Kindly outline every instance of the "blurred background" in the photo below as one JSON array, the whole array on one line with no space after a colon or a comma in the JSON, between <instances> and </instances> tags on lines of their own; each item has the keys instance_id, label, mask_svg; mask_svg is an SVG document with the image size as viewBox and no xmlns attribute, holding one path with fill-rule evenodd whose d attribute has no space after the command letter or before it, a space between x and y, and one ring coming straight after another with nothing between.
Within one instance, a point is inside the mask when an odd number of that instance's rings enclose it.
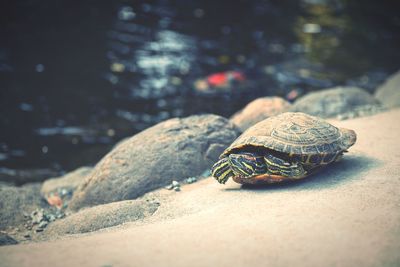
<instances>
[{"instance_id":1,"label":"blurred background","mask_svg":"<svg viewBox=\"0 0 400 267\"><path fill-rule=\"evenodd\" d=\"M247 1L196 1L192 0L112 1L21 0L17 1L2 0L0 7L0 180L15 179L15 183L44 179L84 165L94 165L118 141L166 119L204 113L214 113L228 117L259 96L278 95L291 101L308 92L340 85L356 85L371 92L400 66L400 5L398 1L314 0L288 1L271 0Z\"/></svg>"}]
</instances>

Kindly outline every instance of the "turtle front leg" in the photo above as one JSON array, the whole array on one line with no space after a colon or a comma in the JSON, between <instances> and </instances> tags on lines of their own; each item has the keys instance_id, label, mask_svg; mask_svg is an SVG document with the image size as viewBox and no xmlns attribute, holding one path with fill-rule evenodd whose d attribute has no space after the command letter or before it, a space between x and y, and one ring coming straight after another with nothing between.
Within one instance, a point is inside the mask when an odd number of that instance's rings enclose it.
<instances>
[{"instance_id":1,"label":"turtle front leg","mask_svg":"<svg viewBox=\"0 0 400 267\"><path fill-rule=\"evenodd\" d=\"M306 172L301 164L297 162L291 162L270 154L265 154L267 155L264 155L265 164L267 165L267 169L269 173L286 177L295 178L301 178L307 175L307 172Z\"/></svg>"},{"instance_id":2,"label":"turtle front leg","mask_svg":"<svg viewBox=\"0 0 400 267\"><path fill-rule=\"evenodd\" d=\"M223 158L214 164L211 170L211 172L212 176L220 183L223 184L227 183L226 182L229 178L234 176L234 174L232 170L227 157L226 157L224 158Z\"/></svg>"}]
</instances>

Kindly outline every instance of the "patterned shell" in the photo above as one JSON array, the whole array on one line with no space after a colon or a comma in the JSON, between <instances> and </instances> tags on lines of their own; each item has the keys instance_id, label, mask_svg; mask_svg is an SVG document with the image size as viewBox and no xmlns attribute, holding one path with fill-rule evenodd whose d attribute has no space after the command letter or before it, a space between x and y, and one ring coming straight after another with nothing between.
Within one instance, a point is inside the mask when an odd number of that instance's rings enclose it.
<instances>
[{"instance_id":1,"label":"patterned shell","mask_svg":"<svg viewBox=\"0 0 400 267\"><path fill-rule=\"evenodd\" d=\"M235 151L240 150L244 147L249 146L262 147L289 154L299 155L332 154L344 151L355 143L356 139L356 133L352 130L342 128L338 128L319 118L302 113L287 112L264 120L256 124L248 129L231 144L222 154L221 158Z\"/></svg>"}]
</instances>

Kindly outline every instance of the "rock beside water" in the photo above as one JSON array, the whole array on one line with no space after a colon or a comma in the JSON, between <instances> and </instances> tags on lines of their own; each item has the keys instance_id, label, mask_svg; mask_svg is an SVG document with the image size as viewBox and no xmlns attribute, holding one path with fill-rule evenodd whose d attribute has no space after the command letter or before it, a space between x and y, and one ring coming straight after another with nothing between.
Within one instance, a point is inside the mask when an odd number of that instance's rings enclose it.
<instances>
[{"instance_id":1,"label":"rock beside water","mask_svg":"<svg viewBox=\"0 0 400 267\"><path fill-rule=\"evenodd\" d=\"M341 114L350 112L362 106L369 105L374 105L379 106L379 102L371 95L363 89L356 87L335 87L333 88L309 93L295 101L295 102L289 110L293 112L303 112L308 114L325 118L335 117Z\"/></svg>"},{"instance_id":2,"label":"rock beside water","mask_svg":"<svg viewBox=\"0 0 400 267\"><path fill-rule=\"evenodd\" d=\"M389 77L384 84L377 88L376 93L375 91L375 96L384 106L388 108L399 107L400 105L400 71L398 71L398 72Z\"/></svg>"},{"instance_id":3,"label":"rock beside water","mask_svg":"<svg viewBox=\"0 0 400 267\"><path fill-rule=\"evenodd\" d=\"M199 116L192 116L182 119L175 118L160 123L137 134L118 145L99 162L94 169L75 193L69 205L72 210L78 210L83 207L93 206L117 201L137 198L147 192L168 185L173 180L179 181L192 176L197 176L210 167L218 158L219 154L237 137L239 130L225 118L215 115L201 115Z\"/></svg>"},{"instance_id":4,"label":"rock beside water","mask_svg":"<svg viewBox=\"0 0 400 267\"><path fill-rule=\"evenodd\" d=\"M236 113L231 117L231 121L239 127L243 131L255 124L271 116L277 115L281 113L285 112L290 108L290 103L284 99L279 97L263 97L255 100L251 102L247 105L240 111Z\"/></svg>"}]
</instances>

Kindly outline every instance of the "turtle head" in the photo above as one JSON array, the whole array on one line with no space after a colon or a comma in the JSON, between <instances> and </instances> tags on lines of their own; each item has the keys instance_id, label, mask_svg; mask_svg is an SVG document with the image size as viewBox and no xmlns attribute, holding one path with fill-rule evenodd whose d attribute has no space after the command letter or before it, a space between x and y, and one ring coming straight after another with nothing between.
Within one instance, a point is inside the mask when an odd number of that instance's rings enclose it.
<instances>
[{"instance_id":1,"label":"turtle head","mask_svg":"<svg viewBox=\"0 0 400 267\"><path fill-rule=\"evenodd\" d=\"M233 174L229 161L227 157L224 157L214 164L211 170L211 173L214 178L220 183L225 184L228 179L233 176L234 176L234 172Z\"/></svg>"},{"instance_id":2,"label":"turtle head","mask_svg":"<svg viewBox=\"0 0 400 267\"><path fill-rule=\"evenodd\" d=\"M230 154L228 158L229 163L232 170L235 176L239 176L243 178L246 178L262 174L266 174L267 170L265 162L262 156L259 156L252 153L240 153L236 154Z\"/></svg>"}]
</instances>

